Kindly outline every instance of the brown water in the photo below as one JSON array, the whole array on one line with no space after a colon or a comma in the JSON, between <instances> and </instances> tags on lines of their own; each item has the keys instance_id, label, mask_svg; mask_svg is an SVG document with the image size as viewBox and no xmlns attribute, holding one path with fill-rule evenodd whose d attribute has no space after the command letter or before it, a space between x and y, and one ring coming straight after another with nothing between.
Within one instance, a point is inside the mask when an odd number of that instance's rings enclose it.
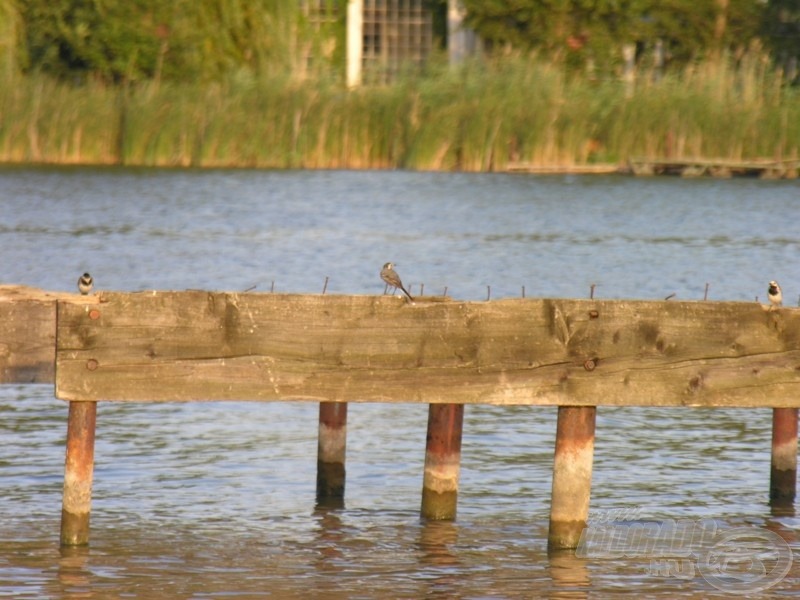
<instances>
[{"instance_id":1,"label":"brown water","mask_svg":"<svg viewBox=\"0 0 800 600\"><path fill-rule=\"evenodd\" d=\"M771 414L769 410L598 409L590 530L612 529L623 542L589 545L581 552L547 556L546 543L556 409L470 406L466 409L458 519L451 523L424 523L419 518L427 407L411 405L352 405L349 412L346 503L340 510L317 510L315 504L317 405L280 403L104 404L99 405L91 546L60 550L58 540L67 409L48 386L0 386L0 596L14 598L532 598L646 597L725 598L745 587L748 597L795 597L800 589L798 561L781 570L799 548L800 521L792 509L775 515L767 503ZM0 280L52 289L72 289L79 273L90 269L101 289L269 288L273 281L281 291L317 292L328 275L332 293L381 293L380 264L393 259L407 283L430 291L446 285L455 297L471 299L519 294L523 284L529 296L585 296L594 282L601 297L659 298L673 292L683 299L701 297L707 281L713 299L749 300L764 293L768 279L781 280L787 299L800 294L799 188L795 182L640 180L621 178L519 177L398 173L306 173L0 169ZM681 543L669 526L697 527L713 522L716 534L702 544ZM660 527L669 553L630 535L637 527ZM712 570L720 558L728 560L728 572Z\"/></svg>"}]
</instances>

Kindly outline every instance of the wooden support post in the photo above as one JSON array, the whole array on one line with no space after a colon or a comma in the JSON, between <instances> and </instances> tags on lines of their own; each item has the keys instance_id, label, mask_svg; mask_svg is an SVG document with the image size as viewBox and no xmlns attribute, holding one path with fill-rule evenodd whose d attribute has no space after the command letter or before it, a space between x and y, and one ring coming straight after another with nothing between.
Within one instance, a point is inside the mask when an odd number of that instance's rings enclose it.
<instances>
[{"instance_id":1,"label":"wooden support post","mask_svg":"<svg viewBox=\"0 0 800 600\"><path fill-rule=\"evenodd\" d=\"M590 406L560 406L558 410L557 428L554 460L548 546L548 550L555 550L576 548L588 518L595 433L596 407Z\"/></svg>"},{"instance_id":2,"label":"wooden support post","mask_svg":"<svg viewBox=\"0 0 800 600\"><path fill-rule=\"evenodd\" d=\"M346 471L345 467L346 447L347 403L327 402L321 402L319 406L319 423L316 500L318 505L333 508L343 507L344 502L345 478Z\"/></svg>"},{"instance_id":3,"label":"wooden support post","mask_svg":"<svg viewBox=\"0 0 800 600\"><path fill-rule=\"evenodd\" d=\"M89 541L89 528L91 504L91 495L94 460L94 448L96 421L96 401L70 401L69 408L61 528L61 546L87 545Z\"/></svg>"},{"instance_id":4,"label":"wooden support post","mask_svg":"<svg viewBox=\"0 0 800 600\"><path fill-rule=\"evenodd\" d=\"M435 520L451 520L456 518L457 500L464 408L464 404L429 404L429 413L421 509L421 516L426 519Z\"/></svg>"},{"instance_id":5,"label":"wooden support post","mask_svg":"<svg viewBox=\"0 0 800 600\"><path fill-rule=\"evenodd\" d=\"M770 503L782 505L793 503L796 495L797 462L798 442L798 408L773 408L772 444L770 484Z\"/></svg>"}]
</instances>

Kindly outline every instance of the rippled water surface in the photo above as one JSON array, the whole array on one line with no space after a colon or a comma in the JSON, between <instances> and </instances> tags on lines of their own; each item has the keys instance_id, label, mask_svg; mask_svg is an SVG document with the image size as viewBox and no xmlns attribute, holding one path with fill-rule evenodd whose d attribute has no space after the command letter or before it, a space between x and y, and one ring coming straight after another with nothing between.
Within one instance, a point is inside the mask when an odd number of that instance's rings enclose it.
<instances>
[{"instance_id":1,"label":"rippled water surface","mask_svg":"<svg viewBox=\"0 0 800 600\"><path fill-rule=\"evenodd\" d=\"M90 548L58 549L67 405L53 398L52 386L0 386L0 596L18 598L395 597L486 598L650 596L705 598L731 596L700 574L695 555L668 573L650 556L595 557L547 556L546 544L556 409L472 406L466 409L458 519L452 523L424 523L418 519L427 416L425 406L358 404L349 410L346 506L336 510L314 509L317 406L287 403L103 404L99 406ZM328 277L327 293L383 293L379 267L391 259L413 292L442 293L469 300L521 295L586 298L593 283L598 297L702 299L707 283L710 300L764 300L767 280L780 280L788 304L796 305L800 289L800 185L794 182L520 176L390 172L176 171L0 168L0 282L72 291L79 273L89 269L100 289L197 289L320 292ZM600 520L622 515L627 522L715 521L720 532L742 527L779 534L797 554L800 521L791 510L774 514L767 504L771 415L769 410L633 409L598 409L591 517ZM793 597L800 589L800 568L795 560L785 576L762 597Z\"/></svg>"}]
</instances>

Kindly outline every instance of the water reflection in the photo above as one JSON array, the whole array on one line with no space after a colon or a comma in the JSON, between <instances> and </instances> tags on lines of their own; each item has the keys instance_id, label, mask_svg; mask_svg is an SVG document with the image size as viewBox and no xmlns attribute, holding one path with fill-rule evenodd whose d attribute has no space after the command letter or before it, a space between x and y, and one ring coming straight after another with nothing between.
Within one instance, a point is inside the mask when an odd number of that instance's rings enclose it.
<instances>
[{"instance_id":1,"label":"water reflection","mask_svg":"<svg viewBox=\"0 0 800 600\"><path fill-rule=\"evenodd\" d=\"M451 548L458 542L458 525L451 521L441 521L421 520L419 546L422 552L420 562L426 566L451 566L459 563Z\"/></svg>"},{"instance_id":2,"label":"water reflection","mask_svg":"<svg viewBox=\"0 0 800 600\"><path fill-rule=\"evenodd\" d=\"M68 547L59 549L58 572L58 580L63 597L67 600L86 598L92 598L92 579L89 564L90 551L88 547Z\"/></svg>"},{"instance_id":3,"label":"water reflection","mask_svg":"<svg viewBox=\"0 0 800 600\"><path fill-rule=\"evenodd\" d=\"M548 556L548 572L552 580L553 590L549 597L554 598L568 598L573 599L588 598L591 587L589 572L586 559L577 557L573 551L559 550L561 551L549 551Z\"/></svg>"},{"instance_id":4,"label":"water reflection","mask_svg":"<svg viewBox=\"0 0 800 600\"><path fill-rule=\"evenodd\" d=\"M775 517L794 517L796 513L794 504L794 500L785 499L777 500L773 499L770 503L770 514Z\"/></svg>"},{"instance_id":5,"label":"water reflection","mask_svg":"<svg viewBox=\"0 0 800 600\"><path fill-rule=\"evenodd\" d=\"M459 526L450 521L426 521L422 520L419 530L419 561L420 569L427 574L425 579L426 587L425 597L440 598L447 598L457 586L457 581L461 574L461 563L456 548L459 535Z\"/></svg>"},{"instance_id":6,"label":"water reflection","mask_svg":"<svg viewBox=\"0 0 800 600\"><path fill-rule=\"evenodd\" d=\"M319 558L317 565L321 572L335 573L340 570L335 559L341 559L344 555L346 536L340 515L337 511L326 508L317 508L313 514L317 524L315 545L319 553Z\"/></svg>"}]
</instances>

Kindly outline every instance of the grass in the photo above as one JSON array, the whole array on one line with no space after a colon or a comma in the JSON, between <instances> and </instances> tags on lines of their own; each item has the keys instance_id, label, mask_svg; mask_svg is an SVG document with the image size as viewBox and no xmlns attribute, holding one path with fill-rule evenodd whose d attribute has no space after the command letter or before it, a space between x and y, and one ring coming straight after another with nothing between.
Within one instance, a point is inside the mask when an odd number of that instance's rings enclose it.
<instances>
[{"instance_id":1,"label":"grass","mask_svg":"<svg viewBox=\"0 0 800 600\"><path fill-rule=\"evenodd\" d=\"M526 162L542 166L621 162L632 156L658 158L704 157L743 160L754 158L797 158L800 145L800 92L784 84L764 59L758 57L733 65L698 65L655 81L651 74L640 74L635 89L629 90L622 81L569 78L558 66L514 58L490 64L467 64L455 69L432 67L427 74L407 77L392 85L346 90L336 82L323 79L300 81L280 76L260 79L239 76L224 83L171 85L149 83L125 90L96 84L76 86L39 76L6 76L6 85L0 86L0 162L23 162L184 166L295 168L396 168L481 171L502 170L511 162Z\"/></svg>"}]
</instances>

